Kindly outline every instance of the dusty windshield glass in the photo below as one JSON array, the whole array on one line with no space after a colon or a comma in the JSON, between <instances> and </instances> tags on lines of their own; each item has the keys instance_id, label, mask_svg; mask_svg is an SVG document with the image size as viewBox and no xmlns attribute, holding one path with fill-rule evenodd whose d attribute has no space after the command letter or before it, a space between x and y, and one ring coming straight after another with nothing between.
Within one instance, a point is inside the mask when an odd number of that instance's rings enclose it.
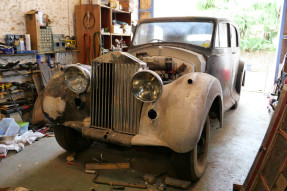
<instances>
[{"instance_id":1,"label":"dusty windshield glass","mask_svg":"<svg viewBox=\"0 0 287 191\"><path fill-rule=\"evenodd\" d=\"M135 46L149 43L170 42L176 42L190 44L208 48L210 45L212 40L213 24L212 22L156 22L154 23L144 23L140 24L134 37L133 45Z\"/></svg>"}]
</instances>

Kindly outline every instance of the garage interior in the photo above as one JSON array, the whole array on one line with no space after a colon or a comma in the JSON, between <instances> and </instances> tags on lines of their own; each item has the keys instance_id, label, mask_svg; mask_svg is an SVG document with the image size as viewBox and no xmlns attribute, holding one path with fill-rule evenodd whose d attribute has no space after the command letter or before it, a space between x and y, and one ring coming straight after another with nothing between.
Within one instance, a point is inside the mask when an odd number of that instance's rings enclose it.
<instances>
[{"instance_id":1,"label":"garage interior","mask_svg":"<svg viewBox=\"0 0 287 191\"><path fill-rule=\"evenodd\" d=\"M265 2L260 6L260 1L211 0L194 2L153 0L53 0L49 1L39 0L14 1L3 1L0 26L0 70L1 74L0 111L0 191L9 190L53 190L57 191L90 190L104 191L113 190L212 190L221 191L266 190L287 191L287 150L287 126L286 122L287 110L286 100L287 94L285 62L287 50L287 21L286 16L287 4L286 0ZM269 34L265 30L266 26L250 22L252 13L246 13L242 18L247 22L238 24L240 38L245 33L246 39L241 39L241 57L245 62L245 82L241 89L239 106L235 109L229 109L223 115L223 129L217 119L210 119L210 136L208 144L208 154L205 169L199 180L190 182L177 177L177 171L173 163L173 151L165 147L156 147L142 146L125 147L114 144L94 141L89 148L81 152L68 152L57 143L51 118L58 113L51 114L49 120L43 115L43 92L52 91L60 94L63 90L60 82L49 88L49 82L71 64L92 65L92 61L114 52L128 52L132 46L136 24L143 19L163 17L194 16L237 18L232 16L239 11L234 11L234 7L247 12L256 7L265 14L274 14L276 27L269 27ZM261 43L252 44L253 49L248 46L247 35ZM5 134L5 122L11 130L18 129L14 134ZM77 107L82 107L82 101L78 95L74 102ZM58 103L48 103L53 108L58 107ZM265 11L270 6L271 13ZM249 28L257 29L250 33ZM258 11L253 15L259 15Z\"/></svg>"}]
</instances>

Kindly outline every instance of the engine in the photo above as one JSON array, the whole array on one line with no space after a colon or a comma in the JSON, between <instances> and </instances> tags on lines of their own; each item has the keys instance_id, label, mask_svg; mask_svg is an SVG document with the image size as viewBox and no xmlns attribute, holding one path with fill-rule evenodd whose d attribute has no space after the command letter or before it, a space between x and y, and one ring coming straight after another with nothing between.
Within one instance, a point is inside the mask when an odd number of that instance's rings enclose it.
<instances>
[{"instance_id":1,"label":"engine","mask_svg":"<svg viewBox=\"0 0 287 191\"><path fill-rule=\"evenodd\" d=\"M193 72L195 68L191 65L181 60L175 58L163 56L148 56L147 53L138 53L137 52L136 57L143 61L147 64L148 69L155 71L161 78L164 84L167 84L171 82L186 73Z\"/></svg>"}]
</instances>

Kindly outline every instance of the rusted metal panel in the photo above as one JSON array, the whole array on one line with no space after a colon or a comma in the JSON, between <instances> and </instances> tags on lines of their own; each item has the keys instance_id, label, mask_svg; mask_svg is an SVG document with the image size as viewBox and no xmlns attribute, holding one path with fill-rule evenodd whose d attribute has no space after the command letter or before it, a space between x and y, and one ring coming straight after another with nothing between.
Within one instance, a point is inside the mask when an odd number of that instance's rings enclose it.
<instances>
[{"instance_id":1,"label":"rusted metal panel","mask_svg":"<svg viewBox=\"0 0 287 191\"><path fill-rule=\"evenodd\" d=\"M115 144L123 146L131 146L131 141L133 137L133 135L124 134L122 133L118 133L114 131L107 129L88 128L87 128L82 131L83 136L85 136L97 141L106 142Z\"/></svg>"}]
</instances>

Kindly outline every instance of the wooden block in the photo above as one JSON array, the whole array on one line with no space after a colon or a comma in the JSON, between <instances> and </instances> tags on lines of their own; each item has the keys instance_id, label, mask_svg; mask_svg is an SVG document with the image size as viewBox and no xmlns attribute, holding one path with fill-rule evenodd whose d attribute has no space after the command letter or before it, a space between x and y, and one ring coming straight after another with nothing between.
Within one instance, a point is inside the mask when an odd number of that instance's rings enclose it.
<instances>
[{"instance_id":1,"label":"wooden block","mask_svg":"<svg viewBox=\"0 0 287 191\"><path fill-rule=\"evenodd\" d=\"M118 186L129 187L142 189L146 189L147 187L146 185L142 185L128 184L124 183L112 182L108 182L96 180L94 180L94 183L99 184L104 184L112 186Z\"/></svg>"},{"instance_id":2,"label":"wooden block","mask_svg":"<svg viewBox=\"0 0 287 191\"><path fill-rule=\"evenodd\" d=\"M90 170L105 169L129 169L130 167L130 163L104 163L100 164L94 163L87 163L86 165L86 169Z\"/></svg>"},{"instance_id":3,"label":"wooden block","mask_svg":"<svg viewBox=\"0 0 287 191\"><path fill-rule=\"evenodd\" d=\"M78 153L75 152L71 153L71 154L67 156L66 161L69 162L75 161L75 159L77 154Z\"/></svg>"},{"instance_id":4,"label":"wooden block","mask_svg":"<svg viewBox=\"0 0 287 191\"><path fill-rule=\"evenodd\" d=\"M186 189L190 187L191 186L191 182L189 181L181 180L169 177L166 177L165 180L165 184L168 186L170 186L181 189Z\"/></svg>"},{"instance_id":5,"label":"wooden block","mask_svg":"<svg viewBox=\"0 0 287 191\"><path fill-rule=\"evenodd\" d=\"M243 186L238 184L233 184L233 191L240 191Z\"/></svg>"}]
</instances>

